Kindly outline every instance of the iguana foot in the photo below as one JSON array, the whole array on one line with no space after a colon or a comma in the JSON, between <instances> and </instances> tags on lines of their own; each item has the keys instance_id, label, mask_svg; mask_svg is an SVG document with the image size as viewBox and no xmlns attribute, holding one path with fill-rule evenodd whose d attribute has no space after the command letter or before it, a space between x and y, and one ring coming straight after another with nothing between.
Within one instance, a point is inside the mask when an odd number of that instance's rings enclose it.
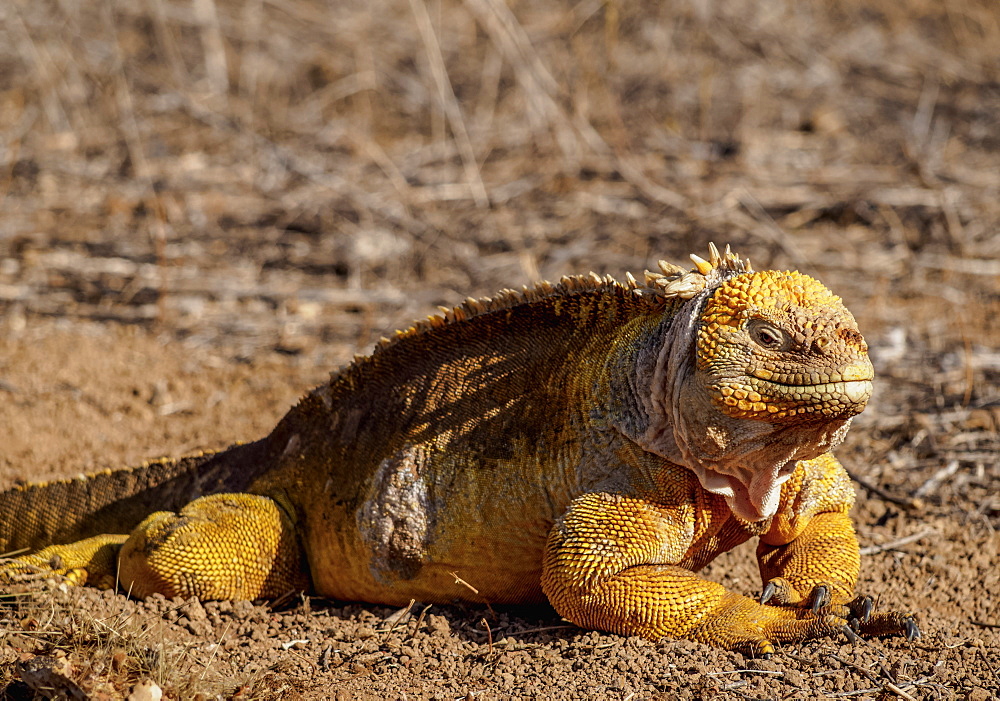
<instances>
[{"instance_id":1,"label":"iguana foot","mask_svg":"<svg viewBox=\"0 0 1000 701\"><path fill-rule=\"evenodd\" d=\"M909 642L918 639L923 636L912 614L890 611L873 613L867 620L861 622L857 627L857 632L864 637L875 637L904 636Z\"/></svg>"},{"instance_id":2,"label":"iguana foot","mask_svg":"<svg viewBox=\"0 0 1000 701\"><path fill-rule=\"evenodd\" d=\"M826 611L816 614L808 607L762 605L752 599L734 594L727 594L704 625L691 633L690 637L696 640L740 651L753 656L768 658L775 653L775 644L800 642L812 639L845 636L851 643L859 637L852 629L847 618L839 614L848 612L844 610L837 612Z\"/></svg>"},{"instance_id":3,"label":"iguana foot","mask_svg":"<svg viewBox=\"0 0 1000 701\"><path fill-rule=\"evenodd\" d=\"M68 544L49 546L37 552L13 558L0 564L0 582L29 582L54 576L63 576L68 583L79 586L90 585L105 589L115 588L116 582L117 559L120 548L129 536L114 534L105 534Z\"/></svg>"},{"instance_id":4,"label":"iguana foot","mask_svg":"<svg viewBox=\"0 0 1000 701\"><path fill-rule=\"evenodd\" d=\"M835 587L828 584L816 584L807 596L803 596L785 579L778 577L767 581L758 602L777 606L805 609L816 615L823 613L832 614L841 618L846 622L841 631L852 643L859 637L873 637L902 636L911 641L920 637L920 631L912 615L899 612L874 612L873 598L867 595L860 595L843 604L835 604L831 592Z\"/></svg>"},{"instance_id":5,"label":"iguana foot","mask_svg":"<svg viewBox=\"0 0 1000 701\"><path fill-rule=\"evenodd\" d=\"M911 641L922 636L912 615L896 612L869 612L869 617L861 622L846 606L830 607L839 610L834 613L829 610L816 614L808 608L766 606L762 608L784 613L769 622L763 615L752 620L748 615L744 620L724 631L716 630L708 638L694 637L707 642L738 650L750 655L769 659L774 653L776 643L790 643L826 637L835 638L840 637L853 644L864 638L902 636Z\"/></svg>"}]
</instances>

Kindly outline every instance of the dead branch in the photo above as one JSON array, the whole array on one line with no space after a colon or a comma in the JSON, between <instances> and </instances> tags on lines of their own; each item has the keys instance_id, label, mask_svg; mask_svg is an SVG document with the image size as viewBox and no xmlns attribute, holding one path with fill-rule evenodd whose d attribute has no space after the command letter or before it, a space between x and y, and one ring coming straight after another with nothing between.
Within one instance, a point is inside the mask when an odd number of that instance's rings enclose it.
<instances>
[{"instance_id":1,"label":"dead branch","mask_svg":"<svg viewBox=\"0 0 1000 701\"><path fill-rule=\"evenodd\" d=\"M887 543L875 545L867 546L860 549L860 554L865 556L874 554L897 548L933 535L938 535L938 531L932 528L928 528L915 534L912 534Z\"/></svg>"}]
</instances>

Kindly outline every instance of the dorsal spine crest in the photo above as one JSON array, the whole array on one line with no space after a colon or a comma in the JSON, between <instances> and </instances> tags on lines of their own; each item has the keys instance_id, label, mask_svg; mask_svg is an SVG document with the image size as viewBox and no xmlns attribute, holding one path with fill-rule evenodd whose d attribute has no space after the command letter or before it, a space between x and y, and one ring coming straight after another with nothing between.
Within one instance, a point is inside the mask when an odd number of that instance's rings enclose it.
<instances>
[{"instance_id":1,"label":"dorsal spine crest","mask_svg":"<svg viewBox=\"0 0 1000 701\"><path fill-rule=\"evenodd\" d=\"M491 297L468 298L456 307L439 307L440 313L417 321L407 329L396 331L393 338L380 338L373 350L376 354L401 340L452 324L553 297L569 298L578 294L599 290L630 292L632 296L647 300L650 304L661 305L673 299L689 300L708 287L713 287L732 276L753 271L749 261L732 252L728 244L722 254L714 244L709 244L709 260L692 255L695 266L693 270L662 260L658 261L659 272L645 271L641 283L630 273L626 273L624 284L610 275L602 276L593 272L588 275L562 276L556 284L545 280L517 290L504 288Z\"/></svg>"}]
</instances>

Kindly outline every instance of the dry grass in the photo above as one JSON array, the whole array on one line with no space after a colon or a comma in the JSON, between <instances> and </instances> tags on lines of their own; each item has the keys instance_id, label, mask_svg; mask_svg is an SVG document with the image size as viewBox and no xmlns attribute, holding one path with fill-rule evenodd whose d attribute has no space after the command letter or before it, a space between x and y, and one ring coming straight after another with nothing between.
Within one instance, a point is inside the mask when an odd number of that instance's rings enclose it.
<instances>
[{"instance_id":1,"label":"dry grass","mask_svg":"<svg viewBox=\"0 0 1000 701\"><path fill-rule=\"evenodd\" d=\"M193 698L200 693L207 699L239 687L204 662L205 655L192 655L193 645L166 636L164 621L136 615L133 606L109 608L102 614L101 596L95 592L68 590L64 585L52 584L44 592L37 589L20 593L6 593L0 603L0 642L3 652L0 668L0 686L4 698L31 698L36 694L50 698L125 698L138 683L151 681L175 698Z\"/></svg>"},{"instance_id":2,"label":"dry grass","mask_svg":"<svg viewBox=\"0 0 1000 701\"><path fill-rule=\"evenodd\" d=\"M510 10L498 0L366 3L150 1L141 4L104 2L95 7L16 2L8 6L1 55L7 205L3 237L49 231L145 232L162 264L181 256L169 243L188 235L268 224L355 234L375 228L419 242L444 225L439 216L456 210L504 240L515 232L483 209L581 191L581 206L613 211L635 200L684 230L737 231L801 259L790 233L828 212L863 207L895 236L906 236L908 214L915 209L938 221L924 232L955 253L993 254L977 247L997 219L995 86L1000 28L991 0L939 2L688 3L645 5L597 2L535 3ZM366 283L381 265L370 260L359 272Z\"/></svg>"}]
</instances>

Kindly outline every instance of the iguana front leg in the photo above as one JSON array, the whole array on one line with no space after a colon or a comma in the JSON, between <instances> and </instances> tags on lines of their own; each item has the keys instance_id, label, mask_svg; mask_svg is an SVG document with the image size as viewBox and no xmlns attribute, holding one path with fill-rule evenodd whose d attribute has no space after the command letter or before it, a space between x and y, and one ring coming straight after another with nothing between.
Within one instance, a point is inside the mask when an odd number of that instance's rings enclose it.
<instances>
[{"instance_id":1,"label":"iguana front leg","mask_svg":"<svg viewBox=\"0 0 1000 701\"><path fill-rule=\"evenodd\" d=\"M771 532L762 537L757 549L758 563L764 585L762 600L782 605L808 606L816 610L832 604L845 604L854 598L854 590L860 573L860 559L859 548L853 525L848 515L843 512L824 512L811 517L802 530L789 541L778 544L768 542L774 531L781 532L779 515Z\"/></svg>"},{"instance_id":2,"label":"iguana front leg","mask_svg":"<svg viewBox=\"0 0 1000 701\"><path fill-rule=\"evenodd\" d=\"M856 631L865 636L902 635L911 640L920 637L919 630L911 614L889 611L873 612L872 598L865 595L855 596L855 588L860 572L859 548L852 522L845 512L825 512L812 516L801 532L789 542L779 545L771 545L763 537L757 548L758 563L764 585L761 602L809 609L814 612L829 611L847 618Z\"/></svg>"},{"instance_id":3,"label":"iguana front leg","mask_svg":"<svg viewBox=\"0 0 1000 701\"><path fill-rule=\"evenodd\" d=\"M790 607L765 606L752 599L726 590L722 585L707 580L675 564L681 562L690 547L695 505L669 508L637 498L605 493L590 493L577 498L554 527L548 540L541 583L549 600L561 615L581 626L657 640L670 637L689 639L766 656L774 653L774 642L790 642L838 634L847 623L839 616Z\"/></svg>"},{"instance_id":4,"label":"iguana front leg","mask_svg":"<svg viewBox=\"0 0 1000 701\"><path fill-rule=\"evenodd\" d=\"M783 490L781 503L768 532L762 535L756 552L763 585L761 603L809 609L814 612L831 612L850 620L853 628L864 636L902 635L911 640L921 635L911 615L897 612L874 612L871 597L854 594L860 571L860 556L858 540L848 512L854 501L853 487L847 474L833 455L827 453L812 460L802 462Z\"/></svg>"},{"instance_id":5,"label":"iguana front leg","mask_svg":"<svg viewBox=\"0 0 1000 701\"><path fill-rule=\"evenodd\" d=\"M150 515L127 536L98 536L71 544L51 546L41 551L14 559L0 570L10 578L29 571L67 575L72 583L111 587L117 582L122 589L142 599L157 592L167 597L197 597L201 600L274 598L292 590L308 589L309 581L304 558L290 513L269 497L247 494L216 494L194 500L179 512L157 512Z\"/></svg>"}]
</instances>

